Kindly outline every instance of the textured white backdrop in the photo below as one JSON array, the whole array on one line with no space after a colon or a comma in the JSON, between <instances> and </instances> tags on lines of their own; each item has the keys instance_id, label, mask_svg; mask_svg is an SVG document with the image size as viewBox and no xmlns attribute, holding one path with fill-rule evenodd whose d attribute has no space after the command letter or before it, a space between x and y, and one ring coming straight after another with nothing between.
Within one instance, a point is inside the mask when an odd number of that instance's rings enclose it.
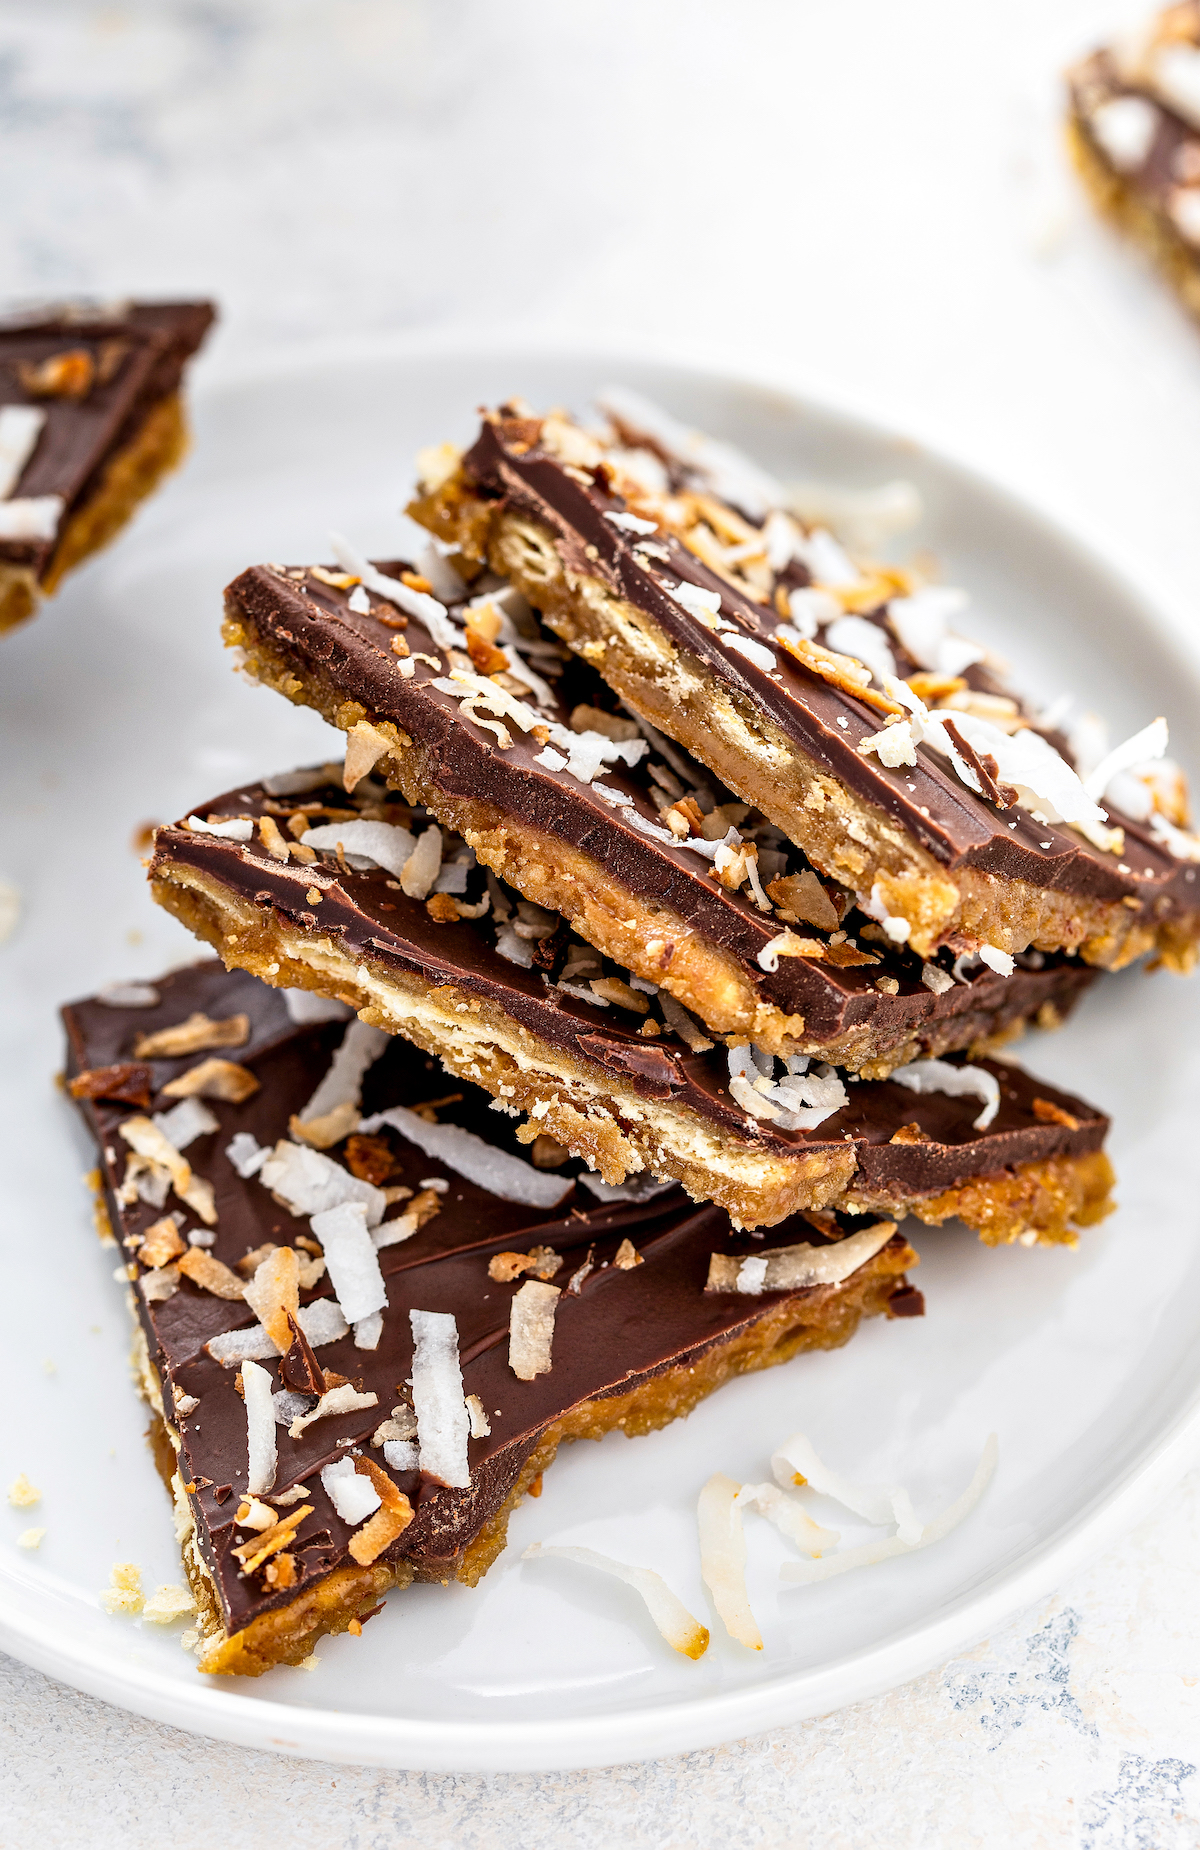
<instances>
[{"instance_id":1,"label":"textured white backdrop","mask_svg":"<svg viewBox=\"0 0 1200 1850\"><path fill-rule=\"evenodd\" d=\"M1100 538L1190 623L1200 605L1200 333L1082 207L1057 148L1058 70L1137 8L1104 0L377 0L138 0L126 5L0 0L0 282L9 295L200 291L220 298L225 322L205 364L215 375L297 343L393 329L504 330L632 342L773 376L948 445ZM710 1846L728 1839L763 1846L1085 1846L1087 1850L1194 1850L1200 1839L1200 1478L1195 1475L1132 1535L1009 1631L897 1693L789 1731L670 1761L582 1774L473 1777L389 1774L274 1760L142 1723L0 1658L0 1847L272 1844L293 1833L328 1846Z\"/></svg>"}]
</instances>

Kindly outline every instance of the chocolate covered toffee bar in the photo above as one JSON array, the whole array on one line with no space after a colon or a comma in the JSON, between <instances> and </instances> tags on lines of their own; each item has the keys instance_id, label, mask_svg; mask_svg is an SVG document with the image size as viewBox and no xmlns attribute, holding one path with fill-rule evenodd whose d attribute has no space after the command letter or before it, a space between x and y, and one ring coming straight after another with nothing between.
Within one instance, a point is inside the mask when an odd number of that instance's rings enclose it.
<instances>
[{"instance_id":1,"label":"chocolate covered toffee bar","mask_svg":"<svg viewBox=\"0 0 1200 1850\"><path fill-rule=\"evenodd\" d=\"M925 961L889 940L882 926L856 911L846 889L818 878L805 858L761 812L749 810L694 760L622 711L601 677L541 630L523 597L502 582L468 588L432 546L417 569L397 561L358 569L253 567L227 590L225 636L250 676L317 710L350 735L346 779L351 788L370 769L462 836L483 862L528 899L557 914L599 951L696 1014L710 1031L785 1056L804 1053L879 1078L900 1062L1012 1035L1031 1017L1048 1026L1064 1016L1092 974L1080 961L1034 953L1006 978L959 944ZM435 603L426 572L433 572L446 605Z\"/></svg>"},{"instance_id":2,"label":"chocolate covered toffee bar","mask_svg":"<svg viewBox=\"0 0 1200 1850\"><path fill-rule=\"evenodd\" d=\"M372 1021L438 1055L452 1075L479 1083L515 1114L529 1113L521 1141L546 1133L616 1183L643 1170L680 1181L692 1197L719 1202L740 1226L772 1225L798 1210L826 1207L916 1213L936 1221L958 1213L991 1242L1023 1237L1057 1240L1104 1212L1111 1175L1102 1147L1108 1123L1101 1114L1005 1065L919 1061L897 1071L891 1082L859 1080L795 1055L784 1062L749 1044L717 1048L671 997L601 959L557 915L525 901L475 864L473 853L368 776L347 796L329 766L227 794L157 835L150 869L154 896L226 960L272 982L341 997Z\"/></svg>"},{"instance_id":3,"label":"chocolate covered toffee bar","mask_svg":"<svg viewBox=\"0 0 1200 1850\"><path fill-rule=\"evenodd\" d=\"M638 714L701 760L742 800L757 807L892 935L927 958L946 942L966 943L1003 971L1024 948L1077 950L1091 963L1115 969L1149 949L1177 969L1191 967L1200 930L1199 841L1141 773L1166 743L1161 720L1106 757L1082 783L1051 733L994 680L981 650L947 629L959 594L854 565L828 532L806 530L784 509L785 491L750 464L622 392L604 398L612 427L596 436L561 416L535 417L519 407L488 415L471 450L425 455L421 493L409 511L462 557L503 573Z\"/></svg>"},{"instance_id":4,"label":"chocolate covered toffee bar","mask_svg":"<svg viewBox=\"0 0 1200 1850\"><path fill-rule=\"evenodd\" d=\"M1069 141L1076 164L1098 208L1149 254L1195 317L1200 318L1200 4L1173 5L1120 43L1094 53L1069 75Z\"/></svg>"},{"instance_id":5,"label":"chocolate covered toffee bar","mask_svg":"<svg viewBox=\"0 0 1200 1850\"><path fill-rule=\"evenodd\" d=\"M294 1021L297 1000L211 962L68 1006L69 1081L100 1151L98 1213L126 1249L142 1386L156 1414L156 1455L175 1502L187 1576L197 1604L201 1669L246 1676L305 1659L322 1633L360 1630L388 1589L418 1580L477 1582L503 1548L509 1514L568 1439L649 1432L670 1423L731 1377L847 1341L864 1315L919 1316L923 1302L903 1274L916 1258L890 1221L846 1231L832 1216L794 1220L748 1254L719 1209L694 1206L674 1187L641 1200L614 1195L552 1151L552 1167L534 1167L478 1087L447 1091L432 1059L353 1020ZM332 1138L328 1118L341 1108L346 1122Z\"/></svg>"},{"instance_id":6,"label":"chocolate covered toffee bar","mask_svg":"<svg viewBox=\"0 0 1200 1850\"><path fill-rule=\"evenodd\" d=\"M55 591L66 573L111 539L186 450L187 432L180 391L184 366L202 342L215 316L211 303L134 303L97 308L75 303L36 311L0 322L0 632L32 615L42 597Z\"/></svg>"}]
</instances>

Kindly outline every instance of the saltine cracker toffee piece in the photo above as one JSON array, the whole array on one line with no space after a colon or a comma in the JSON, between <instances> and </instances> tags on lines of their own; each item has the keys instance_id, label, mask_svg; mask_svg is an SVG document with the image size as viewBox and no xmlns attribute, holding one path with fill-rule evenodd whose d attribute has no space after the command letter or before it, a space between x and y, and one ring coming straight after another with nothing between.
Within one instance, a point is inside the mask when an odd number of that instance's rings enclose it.
<instances>
[{"instance_id":1,"label":"saltine cracker toffee piece","mask_svg":"<svg viewBox=\"0 0 1200 1850\"><path fill-rule=\"evenodd\" d=\"M718 1208L691 1205L678 1188L600 1199L559 1151L552 1168L536 1168L478 1087L447 1091L432 1059L346 1019L293 1020L322 1010L212 962L168 974L133 1006L112 992L67 1007L68 1079L98 1147L98 1225L124 1249L141 1387L153 1407L155 1460L174 1498L185 1569L198 1612L194 1643L204 1672L245 1676L305 1660L322 1633L359 1631L389 1589L420 1581L476 1583L503 1549L510 1511L539 1481L563 1441L621 1430L631 1437L668 1425L733 1376L848 1341L864 1315L919 1316L923 1299L904 1277L916 1257L892 1224L796 1219L747 1251ZM156 1035L198 1022L237 1028L236 1062L256 1083L233 1099L197 1083L207 1115L180 1117L180 1083L210 1059L204 1051L141 1057ZM295 1135L322 1091L357 1099L361 1127L318 1150Z\"/></svg>"},{"instance_id":2,"label":"saltine cracker toffee piece","mask_svg":"<svg viewBox=\"0 0 1200 1850\"><path fill-rule=\"evenodd\" d=\"M34 310L0 321L0 632L27 619L80 561L108 543L187 450L188 434L181 393L183 370L207 334L216 312L207 301L100 305L66 304Z\"/></svg>"},{"instance_id":3,"label":"saltine cracker toffee piece","mask_svg":"<svg viewBox=\"0 0 1200 1850\"><path fill-rule=\"evenodd\" d=\"M805 1054L878 1078L903 1061L1011 1037L1031 1018L1046 1027L1060 1022L1092 975L1079 960L1029 953L1007 978L960 946L946 946L930 963L890 941L881 925L853 909L849 892L818 879L803 855L760 813L747 810L704 769L652 730L645 737L595 672L541 630L523 598L504 585L466 587L439 554L424 559L447 599L445 619L422 620L430 580L401 561L366 568L373 588L341 569L261 566L243 572L227 589L225 635L247 675L316 710L350 735L346 779L352 786L367 766L464 838L481 861L528 899L564 917L583 938L640 979L657 984L719 1037L748 1040L776 1055Z\"/></svg>"},{"instance_id":4,"label":"saltine cracker toffee piece","mask_svg":"<svg viewBox=\"0 0 1200 1850\"><path fill-rule=\"evenodd\" d=\"M1149 255L1195 318L1200 319L1200 6L1189 0L1152 17L1145 26L1086 58L1068 74L1068 141L1075 164L1099 210Z\"/></svg>"},{"instance_id":5,"label":"saltine cracker toffee piece","mask_svg":"<svg viewBox=\"0 0 1200 1850\"><path fill-rule=\"evenodd\" d=\"M367 776L350 797L319 770L284 777L229 793L157 833L150 871L153 896L226 960L272 983L341 998L372 1023L413 1040L458 1077L484 1086L512 1115L528 1114L521 1141L546 1133L615 1184L647 1170L725 1208L738 1226L774 1225L795 1212L828 1207L962 1218L989 1240L1062 1240L1104 1213L1112 1175L1102 1149L1108 1121L1090 1106L1046 1088L1014 1067L991 1062L918 1061L896 1070L891 1081L863 1081L798 1055L782 1061L750 1044L715 1046L669 997L610 965L552 914L522 899L475 863L473 853Z\"/></svg>"},{"instance_id":6,"label":"saltine cracker toffee piece","mask_svg":"<svg viewBox=\"0 0 1200 1850\"><path fill-rule=\"evenodd\" d=\"M956 939L1003 967L1026 947L1073 950L1100 967L1117 968L1149 950L1175 969L1191 968L1200 931L1199 841L1139 786L1132 814L1107 789L1125 766L1121 753L1079 779L1046 722L1036 723L987 668L984 651L947 629L961 595L854 564L826 530L807 530L785 510L786 491L734 451L685 430L655 408L617 389L601 396L612 427L595 435L557 414L542 418L512 406L486 416L478 439L461 458L448 446L421 459L421 491L408 511L457 553L510 578L558 636L585 657L637 714L701 759L740 799L761 809L822 873L853 891L862 907L925 958ZM1130 741L1135 763L1163 751L1165 726Z\"/></svg>"}]
</instances>

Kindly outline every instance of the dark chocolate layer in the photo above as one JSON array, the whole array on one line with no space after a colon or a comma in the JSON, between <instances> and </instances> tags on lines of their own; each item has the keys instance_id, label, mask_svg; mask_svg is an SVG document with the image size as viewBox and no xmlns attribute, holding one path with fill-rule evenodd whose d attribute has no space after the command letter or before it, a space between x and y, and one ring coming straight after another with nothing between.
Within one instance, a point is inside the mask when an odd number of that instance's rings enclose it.
<instances>
[{"instance_id":1,"label":"dark chocolate layer","mask_svg":"<svg viewBox=\"0 0 1200 1850\"><path fill-rule=\"evenodd\" d=\"M928 747L918 747L916 766L891 770L856 747L880 728L879 711L807 671L771 640L779 618L712 571L675 538L660 532L654 542L669 555L663 562L638 557L633 539L603 516L625 506L598 481L587 485L548 452L528 447L528 422L519 440L507 441L503 423L486 420L462 467L478 492L527 515L552 533L569 572L598 580L645 615L744 703L764 712L805 754L856 795L883 812L947 869L974 867L992 875L1083 898L1119 903L1127 894L1159 920L1196 914L1196 868L1176 860L1137 823L1113 810L1110 819L1126 831L1126 851L1120 856L1101 853L1065 826L1037 823L1020 805L999 814L945 769ZM778 664L769 672L723 646L714 633L667 594L661 581L683 580L721 596L721 614L745 636L772 647Z\"/></svg>"},{"instance_id":2,"label":"dark chocolate layer","mask_svg":"<svg viewBox=\"0 0 1200 1850\"><path fill-rule=\"evenodd\" d=\"M140 303L93 314L69 307L44 310L0 322L0 405L34 405L48 414L37 445L12 492L14 499L59 495L66 505L58 532L60 536L71 514L89 499L107 462L133 437L155 404L177 392L186 362L199 347L216 315L208 302ZM24 380L58 355L86 353L95 371L94 381L83 397L48 394L29 389ZM58 535L45 541L0 541L0 557L44 572L58 543Z\"/></svg>"},{"instance_id":3,"label":"dark chocolate layer","mask_svg":"<svg viewBox=\"0 0 1200 1850\"><path fill-rule=\"evenodd\" d=\"M409 1308L452 1312L457 1318L465 1391L479 1395L493 1431L470 1442L471 1486L464 1491L422 1482L415 1472L393 1474L417 1513L389 1553L424 1569L447 1568L503 1503L545 1426L584 1399L628 1391L669 1368L688 1364L789 1297L826 1301L835 1287L750 1298L703 1290L712 1251L746 1253L720 1209L693 1206L676 1187L641 1203L629 1200L602 1205L578 1183L554 1209L541 1210L502 1201L387 1131L395 1166L389 1180L417 1190L431 1177L445 1180L441 1211L412 1238L378 1253L389 1296L377 1350L356 1350L352 1335L318 1350L319 1362L379 1395L375 1408L316 1422L295 1442L281 1425L275 1497L303 1481L312 1510L293 1549L302 1578L289 1591L271 1593L241 1575L229 1549L242 1538L232 1521L247 1482L247 1419L233 1379L203 1348L214 1336L255 1322L248 1305L211 1296L184 1277L172 1297L149 1304L135 1287L137 1312L172 1410L173 1389L200 1404L176 1418L203 1555L213 1573L231 1632L271 1606L283 1605L343 1561L352 1529L339 1518L320 1483L319 1470L353 1445L383 1463L369 1436L405 1395L412 1362ZM233 1133L247 1132L267 1146L286 1134L290 1116L308 1102L345 1030L340 1022L297 1028L281 993L213 961L173 973L155 983L161 1000L155 1008L112 1008L93 998L65 1008L70 1075L131 1060L137 1035L179 1023L197 1010L216 1020L244 1012L251 1021L247 1044L222 1051L255 1073L261 1089L240 1106L208 1100L221 1129L186 1146L187 1162L214 1185L218 1219L211 1253L230 1267L266 1241L290 1245L310 1228L277 1203L258 1179L242 1180L224 1152ZM487 1274L491 1255L548 1245L564 1259L555 1281L562 1288L591 1251L594 1266L577 1295L564 1288L558 1303L551 1372L519 1382L508 1366L509 1305L518 1283L495 1283ZM116 1201L128 1151L117 1130L134 1108L111 1100L84 1100L81 1107L99 1147L106 1196L117 1234L134 1247L163 1209ZM446 1097L446 1081L434 1062L397 1038L365 1076L364 1113ZM478 1088L467 1085L438 1115L527 1160L508 1125ZM773 1231L755 1253L824 1236L799 1217ZM149 1061L153 1090L209 1056ZM607 1264L623 1239L631 1239L645 1263L624 1271ZM897 1278L898 1312L913 1314L915 1293ZM332 1295L326 1278L302 1302ZM183 1235L202 1225L189 1209Z\"/></svg>"},{"instance_id":4,"label":"dark chocolate layer","mask_svg":"<svg viewBox=\"0 0 1200 1850\"><path fill-rule=\"evenodd\" d=\"M973 1128L979 1101L940 1094L916 1095L891 1081L849 1081L850 1104L811 1131L785 1131L769 1120L749 1118L730 1094L726 1052L693 1053L668 1029L649 1041L639 1032L639 1016L591 1006L548 982L542 969L520 967L498 953L489 920L436 923L425 904L407 897L381 868L359 871L328 862L316 869L270 859L256 841L245 846L176 826L158 831L150 872L153 880L176 867L193 869L298 931L332 937L350 957L434 986L449 985L488 1002L557 1051L611 1072L644 1096L690 1110L727 1137L782 1156L843 1149L851 1139L861 1154L870 1147L872 1181L906 1196L936 1193L959 1182L1055 1156L1079 1156L1102 1148L1108 1119L1078 1099L1059 1093L1012 1066L978 1061L998 1078L1002 1099L995 1121L983 1134ZM257 816L279 808L262 787L250 787L199 806L200 817ZM1040 1119L1032 1107L1035 1095L1055 1103L1076 1121L1076 1128ZM930 1142L893 1145L895 1130L915 1121ZM332 787L307 798L345 804L345 794ZM320 904L309 904L309 891L320 891Z\"/></svg>"},{"instance_id":5,"label":"dark chocolate layer","mask_svg":"<svg viewBox=\"0 0 1200 1850\"><path fill-rule=\"evenodd\" d=\"M872 942L878 962L843 966L809 957L781 957L775 972L763 971L758 956L781 929L780 922L716 880L711 863L687 847L667 845L631 824L627 810L605 801L586 782L539 762L543 744L512 725L508 747L462 716L459 700L433 685L450 667L419 619L408 618L403 635L412 655L427 655L441 665L417 659L405 677L393 649L395 611L378 600L370 613L350 609L349 594L298 570L259 566L242 573L226 592L230 608L246 619L271 653L333 698L359 703L373 721L390 721L423 749L432 779L447 797L492 805L505 816L556 836L598 862L614 879L676 912L687 925L736 961L761 998L783 1011L803 1016L805 1037L820 1042L846 1035L868 1023L898 1044L925 1027L935 1032L954 1017L979 1021L993 1013L1011 1022L1033 1015L1046 1000L1064 1015L1091 979L1091 971L1073 960L1033 958L1006 979L978 962L967 978L937 996L922 982L919 958ZM644 775L606 766L598 782L619 792L645 822L664 832ZM571 696L539 709L539 717L567 726L575 698L596 702L600 678L580 664L571 677ZM884 995L876 985L881 974L896 979L897 993ZM398 577L404 562L385 562L379 569ZM968 1025L959 1046L981 1031ZM847 928L860 930L865 921L856 916ZM800 924L801 936L818 935Z\"/></svg>"}]
</instances>

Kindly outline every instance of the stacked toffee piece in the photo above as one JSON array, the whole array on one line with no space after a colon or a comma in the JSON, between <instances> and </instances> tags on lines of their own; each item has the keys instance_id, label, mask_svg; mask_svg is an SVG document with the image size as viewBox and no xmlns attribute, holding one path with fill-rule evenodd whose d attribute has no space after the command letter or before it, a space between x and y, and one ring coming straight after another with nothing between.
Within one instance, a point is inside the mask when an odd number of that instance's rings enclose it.
<instances>
[{"instance_id":1,"label":"stacked toffee piece","mask_svg":"<svg viewBox=\"0 0 1200 1850\"><path fill-rule=\"evenodd\" d=\"M215 318L208 302L90 304L75 302L32 310L0 322L0 633L27 619L72 569L112 539L143 500L184 456L188 439L182 396L182 374Z\"/></svg>"},{"instance_id":2,"label":"stacked toffee piece","mask_svg":"<svg viewBox=\"0 0 1200 1850\"><path fill-rule=\"evenodd\" d=\"M989 1242L1069 1242L1110 1208L1104 1114L994 1056L1026 1026L1057 1027L1095 974L1147 952L1182 970L1195 956L1197 857L1160 721L1080 778L1065 739L1000 683L984 651L949 630L957 594L854 563L828 530L804 523L764 472L625 393L609 394L599 431L513 405L487 416L473 449L425 454L414 514L434 536L416 561L368 562L336 538L332 564L252 566L228 587L226 638L249 676L320 712L345 735L345 761L289 771L203 802L155 838L153 893L224 960L68 1009L73 1081L103 1154L97 1182L125 1247L200 1619L202 1669L250 1673L304 1658L321 1631L357 1629L388 1587L423 1578L476 1580L502 1548L508 1515L566 1438L665 1425L732 1375L847 1340L865 1314L919 1315L900 1218L960 1219Z\"/></svg>"},{"instance_id":3,"label":"stacked toffee piece","mask_svg":"<svg viewBox=\"0 0 1200 1850\"><path fill-rule=\"evenodd\" d=\"M1099 210L1148 254L1194 317L1200 318L1200 0L1182 0L1147 20L1145 24L1083 60L1069 75L1068 137L1076 166Z\"/></svg>"}]
</instances>

